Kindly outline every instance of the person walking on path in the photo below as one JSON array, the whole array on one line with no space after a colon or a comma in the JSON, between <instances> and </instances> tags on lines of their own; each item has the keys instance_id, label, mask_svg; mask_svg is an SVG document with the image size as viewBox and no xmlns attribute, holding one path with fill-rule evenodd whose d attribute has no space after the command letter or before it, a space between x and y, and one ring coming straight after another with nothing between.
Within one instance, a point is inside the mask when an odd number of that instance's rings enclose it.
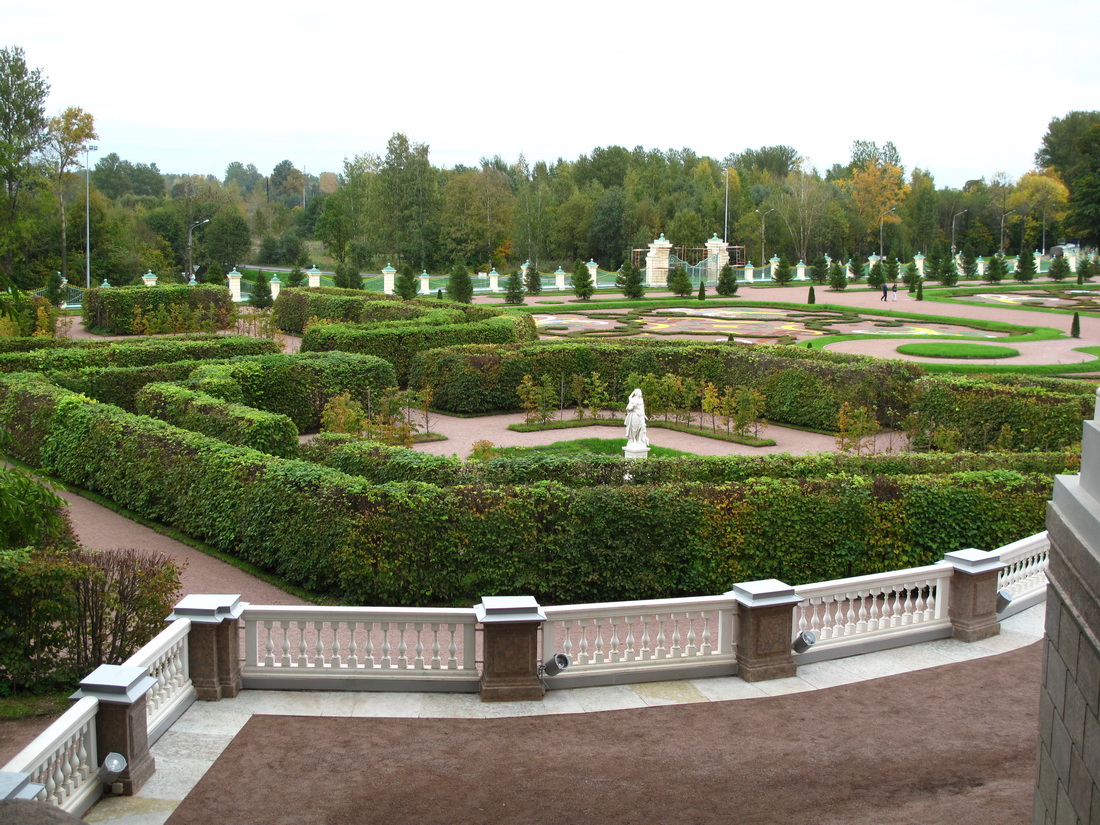
<instances>
[{"instance_id":1,"label":"person walking on path","mask_svg":"<svg viewBox=\"0 0 1100 825\"><path fill-rule=\"evenodd\" d=\"M882 285L882 296L880 300L884 302L888 300L888 285L884 282Z\"/></svg>"},{"instance_id":2,"label":"person walking on path","mask_svg":"<svg viewBox=\"0 0 1100 825\"><path fill-rule=\"evenodd\" d=\"M898 289L896 281L891 287L892 293L893 301L897 302L898 298Z\"/></svg>"}]
</instances>

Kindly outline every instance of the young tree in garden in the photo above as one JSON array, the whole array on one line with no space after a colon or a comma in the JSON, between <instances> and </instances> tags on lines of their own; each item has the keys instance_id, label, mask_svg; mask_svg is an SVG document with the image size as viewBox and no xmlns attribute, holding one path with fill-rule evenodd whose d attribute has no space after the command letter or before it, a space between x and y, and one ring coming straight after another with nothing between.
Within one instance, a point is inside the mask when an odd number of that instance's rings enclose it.
<instances>
[{"instance_id":1,"label":"young tree in garden","mask_svg":"<svg viewBox=\"0 0 1100 825\"><path fill-rule=\"evenodd\" d=\"M211 262L202 276L202 282L208 284L222 286L226 281L224 267L216 260Z\"/></svg>"},{"instance_id":2,"label":"young tree in garden","mask_svg":"<svg viewBox=\"0 0 1100 825\"><path fill-rule=\"evenodd\" d=\"M1048 272L1048 276L1052 281L1060 282L1066 279L1071 273L1068 262L1064 256L1060 255L1053 258Z\"/></svg>"},{"instance_id":3,"label":"young tree in garden","mask_svg":"<svg viewBox=\"0 0 1100 825\"><path fill-rule=\"evenodd\" d=\"M864 274L864 266L861 260L854 254L848 263L848 267L851 271L851 279L852 283L858 283L861 278Z\"/></svg>"},{"instance_id":4,"label":"young tree in garden","mask_svg":"<svg viewBox=\"0 0 1100 825\"><path fill-rule=\"evenodd\" d=\"M967 280L975 280L978 276L978 265L977 258L969 247L963 249L962 260L962 277Z\"/></svg>"},{"instance_id":5,"label":"young tree in garden","mask_svg":"<svg viewBox=\"0 0 1100 825\"><path fill-rule=\"evenodd\" d=\"M643 297L645 289L641 269L629 262L624 263L616 279L616 284L627 298L636 299Z\"/></svg>"},{"instance_id":6,"label":"young tree in garden","mask_svg":"<svg viewBox=\"0 0 1100 825\"><path fill-rule=\"evenodd\" d=\"M60 307L65 301L65 293L62 283L62 277L60 273L52 270L47 277L45 297L52 307Z\"/></svg>"},{"instance_id":7,"label":"young tree in garden","mask_svg":"<svg viewBox=\"0 0 1100 825\"><path fill-rule=\"evenodd\" d=\"M883 266L881 260L877 260L870 268L867 280L868 285L875 288L881 288L884 282L884 277Z\"/></svg>"},{"instance_id":8,"label":"young tree in garden","mask_svg":"<svg viewBox=\"0 0 1100 825\"><path fill-rule=\"evenodd\" d=\"M1070 336L1074 338L1080 338L1080 318L1078 312L1074 312L1071 324Z\"/></svg>"},{"instance_id":9,"label":"young tree in garden","mask_svg":"<svg viewBox=\"0 0 1100 825\"><path fill-rule=\"evenodd\" d=\"M697 299L701 301L706 299L706 293L705 280L701 278L697 295Z\"/></svg>"},{"instance_id":10,"label":"young tree in garden","mask_svg":"<svg viewBox=\"0 0 1100 825\"><path fill-rule=\"evenodd\" d=\"M1092 259L1090 255L1086 254L1081 256L1078 264L1077 273L1077 284L1083 284L1088 283L1097 273L1097 263Z\"/></svg>"},{"instance_id":11,"label":"young tree in garden","mask_svg":"<svg viewBox=\"0 0 1100 825\"><path fill-rule=\"evenodd\" d=\"M298 267L293 267L288 274L287 283L287 287L301 287L306 281L306 277L304 272Z\"/></svg>"},{"instance_id":12,"label":"young tree in garden","mask_svg":"<svg viewBox=\"0 0 1100 825\"><path fill-rule=\"evenodd\" d=\"M334 269L333 283L335 287L346 289L361 289L361 280L358 268L350 262L346 261L343 263L339 263Z\"/></svg>"},{"instance_id":13,"label":"young tree in garden","mask_svg":"<svg viewBox=\"0 0 1100 825\"><path fill-rule=\"evenodd\" d=\"M685 269L680 265L669 270L668 274L667 285L670 291L680 297L686 297L690 295L692 290L690 279Z\"/></svg>"},{"instance_id":14,"label":"young tree in garden","mask_svg":"<svg viewBox=\"0 0 1100 825\"><path fill-rule=\"evenodd\" d=\"M1007 274L1007 267L1003 257L998 254L994 254L989 260L986 267L985 280L990 283L997 284L1001 282Z\"/></svg>"},{"instance_id":15,"label":"young tree in garden","mask_svg":"<svg viewBox=\"0 0 1100 825\"><path fill-rule=\"evenodd\" d=\"M595 286L591 275L585 263L578 259L574 269L573 278L573 290L575 294L580 300L585 301L589 300L592 296L595 290Z\"/></svg>"},{"instance_id":16,"label":"young tree in garden","mask_svg":"<svg viewBox=\"0 0 1100 825\"><path fill-rule=\"evenodd\" d=\"M846 268L838 259L831 263L830 267L829 284L831 289L839 291L846 289L848 280L846 272Z\"/></svg>"},{"instance_id":17,"label":"young tree in garden","mask_svg":"<svg viewBox=\"0 0 1100 825\"><path fill-rule=\"evenodd\" d=\"M923 279L919 280L918 279L915 300L919 301L923 301Z\"/></svg>"},{"instance_id":18,"label":"young tree in garden","mask_svg":"<svg viewBox=\"0 0 1100 825\"><path fill-rule=\"evenodd\" d=\"M249 303L253 308L260 309L265 309L271 307L273 303L270 286L267 275L260 271L258 271L256 282L249 298Z\"/></svg>"},{"instance_id":19,"label":"young tree in garden","mask_svg":"<svg viewBox=\"0 0 1100 825\"><path fill-rule=\"evenodd\" d=\"M791 266L784 254L780 259L773 276L774 283L784 286L790 282L792 275Z\"/></svg>"},{"instance_id":20,"label":"young tree in garden","mask_svg":"<svg viewBox=\"0 0 1100 825\"><path fill-rule=\"evenodd\" d=\"M896 284L900 275L900 263L896 257L887 261L884 267L884 281L891 284Z\"/></svg>"},{"instance_id":21,"label":"young tree in garden","mask_svg":"<svg viewBox=\"0 0 1100 825\"><path fill-rule=\"evenodd\" d=\"M534 263L527 265L524 281L524 286L527 293L531 295L540 295L542 292L542 286L541 277Z\"/></svg>"},{"instance_id":22,"label":"young tree in garden","mask_svg":"<svg viewBox=\"0 0 1100 825\"><path fill-rule=\"evenodd\" d=\"M936 277L943 286L948 287L954 286L958 282L959 274L955 258L949 255L944 255L939 260L940 263Z\"/></svg>"},{"instance_id":23,"label":"young tree in garden","mask_svg":"<svg viewBox=\"0 0 1100 825\"><path fill-rule=\"evenodd\" d=\"M401 264L394 284L395 291L402 299L407 301L416 298L419 286L415 271L411 262L406 261Z\"/></svg>"},{"instance_id":24,"label":"young tree in garden","mask_svg":"<svg viewBox=\"0 0 1100 825\"><path fill-rule=\"evenodd\" d=\"M731 296L737 294L738 284L736 274L733 266L727 264L721 268L716 288L716 292L720 295L725 296Z\"/></svg>"},{"instance_id":25,"label":"young tree in garden","mask_svg":"<svg viewBox=\"0 0 1100 825\"><path fill-rule=\"evenodd\" d=\"M828 264L825 255L821 253L813 262L810 269L810 279L816 284L820 285L826 283L828 276Z\"/></svg>"},{"instance_id":26,"label":"young tree in garden","mask_svg":"<svg viewBox=\"0 0 1100 825\"><path fill-rule=\"evenodd\" d=\"M917 265L915 261L910 261L906 268L903 281L910 293L915 289L917 281L920 279L920 273Z\"/></svg>"},{"instance_id":27,"label":"young tree in garden","mask_svg":"<svg viewBox=\"0 0 1100 825\"><path fill-rule=\"evenodd\" d=\"M1035 279L1036 272L1036 268L1033 254L1025 253L1018 256L1015 271L1013 275L1014 279L1021 283L1028 283Z\"/></svg>"},{"instance_id":28,"label":"young tree in garden","mask_svg":"<svg viewBox=\"0 0 1100 825\"><path fill-rule=\"evenodd\" d=\"M511 274L508 279L506 286L505 303L517 305L524 303L524 296L523 279L521 274L521 270L517 268Z\"/></svg>"},{"instance_id":29,"label":"young tree in garden","mask_svg":"<svg viewBox=\"0 0 1100 825\"><path fill-rule=\"evenodd\" d=\"M471 276L465 264L456 262L453 267L448 281L447 290L448 297L452 300L464 303L471 303L473 295L473 285Z\"/></svg>"},{"instance_id":30,"label":"young tree in garden","mask_svg":"<svg viewBox=\"0 0 1100 825\"><path fill-rule=\"evenodd\" d=\"M68 253L66 207L64 181L69 170L79 165L80 155L86 143L98 138L95 130L93 116L78 107L67 107L60 116L50 118L47 129L47 153L51 168L51 173L56 190L60 214L61 250L61 276L68 279Z\"/></svg>"},{"instance_id":31,"label":"young tree in garden","mask_svg":"<svg viewBox=\"0 0 1100 825\"><path fill-rule=\"evenodd\" d=\"M811 305L816 304L816 300L815 289L813 285L811 285L808 291L807 304Z\"/></svg>"}]
</instances>

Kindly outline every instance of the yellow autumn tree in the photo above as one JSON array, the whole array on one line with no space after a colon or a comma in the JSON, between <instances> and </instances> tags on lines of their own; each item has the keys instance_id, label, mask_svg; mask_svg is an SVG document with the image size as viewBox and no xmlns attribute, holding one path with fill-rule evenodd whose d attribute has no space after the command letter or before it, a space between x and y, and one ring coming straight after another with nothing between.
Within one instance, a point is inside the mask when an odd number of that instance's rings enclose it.
<instances>
[{"instance_id":1,"label":"yellow autumn tree","mask_svg":"<svg viewBox=\"0 0 1100 825\"><path fill-rule=\"evenodd\" d=\"M887 223L898 223L901 219L891 210L901 205L909 191L909 187L905 182L903 168L889 162L868 160L855 170L846 184L856 214L865 236L869 237L878 232L880 221Z\"/></svg>"}]
</instances>

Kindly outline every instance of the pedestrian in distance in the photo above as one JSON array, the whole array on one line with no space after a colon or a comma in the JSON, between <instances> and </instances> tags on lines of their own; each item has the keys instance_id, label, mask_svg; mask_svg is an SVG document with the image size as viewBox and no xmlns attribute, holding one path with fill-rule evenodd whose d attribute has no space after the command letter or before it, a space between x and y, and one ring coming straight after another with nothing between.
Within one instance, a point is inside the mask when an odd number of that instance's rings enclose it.
<instances>
[{"instance_id":1,"label":"pedestrian in distance","mask_svg":"<svg viewBox=\"0 0 1100 825\"><path fill-rule=\"evenodd\" d=\"M882 285L882 296L880 300L884 302L888 300L888 285L884 282Z\"/></svg>"},{"instance_id":2,"label":"pedestrian in distance","mask_svg":"<svg viewBox=\"0 0 1100 825\"><path fill-rule=\"evenodd\" d=\"M895 302L898 300L898 289L896 281L892 286L891 290L892 292L892 297Z\"/></svg>"}]
</instances>

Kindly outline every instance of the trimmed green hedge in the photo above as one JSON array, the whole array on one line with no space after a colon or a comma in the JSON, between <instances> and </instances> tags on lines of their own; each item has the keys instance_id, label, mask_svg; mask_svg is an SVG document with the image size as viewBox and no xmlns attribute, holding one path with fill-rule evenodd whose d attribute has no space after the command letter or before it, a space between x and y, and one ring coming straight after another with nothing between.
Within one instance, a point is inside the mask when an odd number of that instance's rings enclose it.
<instances>
[{"instance_id":1,"label":"trimmed green hedge","mask_svg":"<svg viewBox=\"0 0 1100 825\"><path fill-rule=\"evenodd\" d=\"M298 431L291 419L284 415L267 412L239 404L232 403L170 383L149 383L137 394L136 403L138 414L156 418L178 427L213 437L229 444L250 448L281 457L294 457L298 448Z\"/></svg>"},{"instance_id":2,"label":"trimmed green hedge","mask_svg":"<svg viewBox=\"0 0 1100 825\"><path fill-rule=\"evenodd\" d=\"M933 476L764 479L718 485L689 483L571 488L548 481L518 487L481 484L447 487L411 482L380 485L308 462L282 459L222 442L86 399L28 376L0 376L0 414L13 425L26 461L44 467L65 482L92 489L149 518L159 520L307 588L332 593L349 603L400 604L469 604L488 594L531 593L545 603L658 597L721 592L734 582L773 576L795 584L929 563L962 546L995 547L1042 529L1051 477L998 470Z\"/></svg>"},{"instance_id":3,"label":"trimmed green hedge","mask_svg":"<svg viewBox=\"0 0 1100 825\"><path fill-rule=\"evenodd\" d=\"M52 341L60 339L32 337L37 325L39 309L46 308L56 314L57 309L51 309L48 301L45 297L26 293L12 293L0 290L0 309L5 316L5 320L13 324L14 328L13 333L23 337L0 337L0 352L21 351L28 342Z\"/></svg>"},{"instance_id":4,"label":"trimmed green hedge","mask_svg":"<svg viewBox=\"0 0 1100 825\"><path fill-rule=\"evenodd\" d=\"M0 372L68 370L114 365L121 366L136 366L186 360L201 360L278 352L282 349L279 344L271 340L240 335L210 336L169 336L130 341L96 342L91 346L73 346L38 348L24 352L11 352L0 354Z\"/></svg>"},{"instance_id":5,"label":"trimmed green hedge","mask_svg":"<svg viewBox=\"0 0 1100 825\"><path fill-rule=\"evenodd\" d=\"M167 312L199 313L212 319L218 317L228 322L235 310L228 288L223 286L205 285L188 286L176 284L150 287L134 286L89 289L85 292L82 315L85 328L111 334L126 335L136 333L133 326L136 312L147 317L163 310Z\"/></svg>"},{"instance_id":6,"label":"trimmed green hedge","mask_svg":"<svg viewBox=\"0 0 1100 825\"><path fill-rule=\"evenodd\" d=\"M632 388L624 384L630 373L663 375L671 373L701 381L709 381L722 388L747 386L760 389L766 397L765 417L770 421L816 429L835 430L838 410L844 401L871 408L882 423L893 420L895 410L906 409L908 388L924 372L915 364L797 348L756 345L711 345L674 341L643 341L608 343L541 343L524 345L451 347L419 353L411 365L409 386L434 388L433 405L446 412L485 413L520 409L517 388L524 375L558 377L565 376L566 406L573 405L569 376L599 373L613 398L625 398Z\"/></svg>"},{"instance_id":7,"label":"trimmed green hedge","mask_svg":"<svg viewBox=\"0 0 1100 825\"><path fill-rule=\"evenodd\" d=\"M419 322L400 322L366 326L347 324L328 324L311 327L303 337L301 347L302 352L338 350L378 356L394 363L400 384L406 382L413 357L424 350L462 344L512 344L537 340L537 332L532 317L525 312L491 317L476 321L448 324L430 323L427 318Z\"/></svg>"},{"instance_id":8,"label":"trimmed green hedge","mask_svg":"<svg viewBox=\"0 0 1100 825\"><path fill-rule=\"evenodd\" d=\"M822 478L833 475L900 476L1000 470L1047 475L1079 472L1079 452L1025 453L904 453L858 456L839 453L713 456L694 458L653 458L640 462L612 456L563 456L537 452L518 457L500 457L482 461L464 461L454 456L440 456L337 434L322 434L301 446L300 457L378 483L417 481L443 486L475 484L518 485L550 481L569 487L616 486L682 483L738 483L760 478Z\"/></svg>"},{"instance_id":9,"label":"trimmed green hedge","mask_svg":"<svg viewBox=\"0 0 1100 825\"><path fill-rule=\"evenodd\" d=\"M467 321L475 321L501 314L501 309L433 299L416 299L406 302L394 295L330 288L293 288L281 290L273 308L273 317L276 327L286 333L301 335L310 319L343 323L374 323L418 319L433 311L444 309L461 312Z\"/></svg>"},{"instance_id":10,"label":"trimmed green hedge","mask_svg":"<svg viewBox=\"0 0 1100 825\"><path fill-rule=\"evenodd\" d=\"M1049 390L1050 382L1022 382L1015 385L978 379L943 375L917 381L913 403L923 441L931 438L936 430L949 429L957 431L960 449L981 450L998 441L1004 428L1009 443L1003 446L1019 450L1057 450L1081 440L1081 421L1092 416L1095 399L1092 387L1074 387L1072 392ZM1057 382L1052 385L1066 391L1070 382Z\"/></svg>"}]
</instances>

